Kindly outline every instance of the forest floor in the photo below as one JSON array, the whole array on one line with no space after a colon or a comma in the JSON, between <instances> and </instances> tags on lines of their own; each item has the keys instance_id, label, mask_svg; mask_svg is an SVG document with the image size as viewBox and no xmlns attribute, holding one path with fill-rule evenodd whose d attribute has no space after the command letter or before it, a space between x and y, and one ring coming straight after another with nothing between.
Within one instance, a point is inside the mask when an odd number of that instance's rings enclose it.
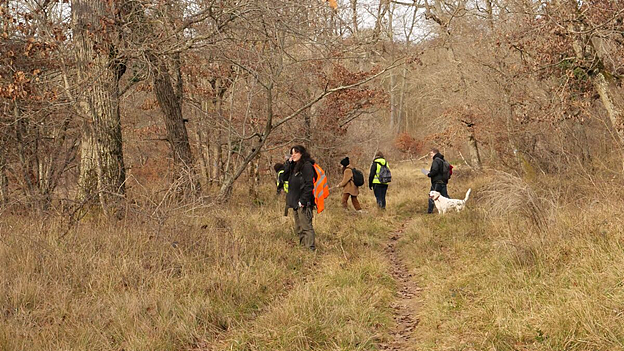
<instances>
[{"instance_id":1,"label":"forest floor","mask_svg":"<svg viewBox=\"0 0 624 351\"><path fill-rule=\"evenodd\" d=\"M494 216L485 209L491 177L462 175L460 167L448 190L456 198L470 187L474 190L465 211L444 216L425 214L430 181L418 171L423 166L407 163L394 165L387 210L377 210L372 193L364 188L360 197L366 213L342 210L336 191L329 197L326 210L314 218L318 250L314 254L298 245L291 218L283 216L283 199L272 194L272 185L265 186L258 201L250 201L244 192L237 193L228 208L200 207L189 210L138 211L115 223L93 215L85 218L68 232L60 218L30 218L3 213L0 223L0 350L360 350L624 350L624 238L620 205L593 203L591 207L559 205L550 217L536 217L525 206L510 214ZM548 204L536 185L512 178L528 190L518 204ZM502 191L506 199L514 195L513 191Z\"/></svg>"}]
</instances>

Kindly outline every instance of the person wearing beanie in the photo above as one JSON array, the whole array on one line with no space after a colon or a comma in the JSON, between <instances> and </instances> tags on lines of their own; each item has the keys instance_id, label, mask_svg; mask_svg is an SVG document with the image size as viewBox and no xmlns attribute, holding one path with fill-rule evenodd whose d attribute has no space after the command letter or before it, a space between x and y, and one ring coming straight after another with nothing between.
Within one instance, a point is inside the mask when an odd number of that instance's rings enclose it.
<instances>
[{"instance_id":1,"label":"person wearing beanie","mask_svg":"<svg viewBox=\"0 0 624 351\"><path fill-rule=\"evenodd\" d=\"M344 167L345 167L349 166L350 162L349 157L346 157L340 161L340 164Z\"/></svg>"},{"instance_id":2,"label":"person wearing beanie","mask_svg":"<svg viewBox=\"0 0 624 351\"><path fill-rule=\"evenodd\" d=\"M348 208L348 201L350 196L353 205L356 211L361 212L362 210L359 202L357 198L359 191L358 186L355 185L353 178L353 170L350 164L350 161L348 157L346 157L340 161L341 167L342 165L343 178L341 182L336 188L343 187L342 194L342 205L345 210L349 209Z\"/></svg>"}]
</instances>

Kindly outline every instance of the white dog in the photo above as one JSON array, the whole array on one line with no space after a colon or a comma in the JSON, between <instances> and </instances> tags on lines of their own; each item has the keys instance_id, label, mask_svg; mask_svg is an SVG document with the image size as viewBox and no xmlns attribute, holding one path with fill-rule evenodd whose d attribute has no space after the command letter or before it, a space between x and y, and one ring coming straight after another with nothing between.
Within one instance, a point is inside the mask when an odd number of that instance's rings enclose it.
<instances>
[{"instance_id":1,"label":"white dog","mask_svg":"<svg viewBox=\"0 0 624 351\"><path fill-rule=\"evenodd\" d=\"M465 199L461 200L462 199L450 199L443 196L437 191L430 191L429 196L434 202L437 209L440 214L444 214L448 211L454 209L458 212L465 208L465 204L469 197L471 190L469 188L466 194Z\"/></svg>"}]
</instances>

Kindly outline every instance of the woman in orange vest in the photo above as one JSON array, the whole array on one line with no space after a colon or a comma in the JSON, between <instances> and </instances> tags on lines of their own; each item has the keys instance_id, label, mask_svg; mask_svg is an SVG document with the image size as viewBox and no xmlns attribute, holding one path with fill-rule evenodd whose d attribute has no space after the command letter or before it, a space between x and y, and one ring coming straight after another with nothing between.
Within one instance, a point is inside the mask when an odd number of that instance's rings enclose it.
<instances>
[{"instance_id":1,"label":"woman in orange vest","mask_svg":"<svg viewBox=\"0 0 624 351\"><path fill-rule=\"evenodd\" d=\"M283 179L288 179L289 185L289 190L286 198L287 206L293 209L295 230L299 237L300 243L315 252L315 233L312 225L313 215L313 210L315 206L314 187L314 177L315 171L313 166L315 162L305 148L301 145L296 145L290 149L290 157L284 166L284 172Z\"/></svg>"}]
</instances>

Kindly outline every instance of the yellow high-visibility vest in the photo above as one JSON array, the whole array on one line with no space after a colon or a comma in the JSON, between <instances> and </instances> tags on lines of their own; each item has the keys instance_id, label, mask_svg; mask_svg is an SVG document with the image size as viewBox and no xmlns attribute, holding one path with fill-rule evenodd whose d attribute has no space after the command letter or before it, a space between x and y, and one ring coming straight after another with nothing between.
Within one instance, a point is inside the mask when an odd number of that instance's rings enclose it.
<instances>
[{"instance_id":1,"label":"yellow high-visibility vest","mask_svg":"<svg viewBox=\"0 0 624 351\"><path fill-rule=\"evenodd\" d=\"M286 180L284 180L284 186L283 188L285 193L288 193L288 186L289 182ZM277 175L278 175L277 180L277 184L275 185L279 186L279 178L284 172L284 170L280 170Z\"/></svg>"},{"instance_id":2,"label":"yellow high-visibility vest","mask_svg":"<svg viewBox=\"0 0 624 351\"><path fill-rule=\"evenodd\" d=\"M373 184L388 184L386 183L382 183L379 178L379 174L381 169L382 164L387 166L387 161L383 158L377 158L373 161L376 165L376 169L375 174L373 180Z\"/></svg>"}]
</instances>

